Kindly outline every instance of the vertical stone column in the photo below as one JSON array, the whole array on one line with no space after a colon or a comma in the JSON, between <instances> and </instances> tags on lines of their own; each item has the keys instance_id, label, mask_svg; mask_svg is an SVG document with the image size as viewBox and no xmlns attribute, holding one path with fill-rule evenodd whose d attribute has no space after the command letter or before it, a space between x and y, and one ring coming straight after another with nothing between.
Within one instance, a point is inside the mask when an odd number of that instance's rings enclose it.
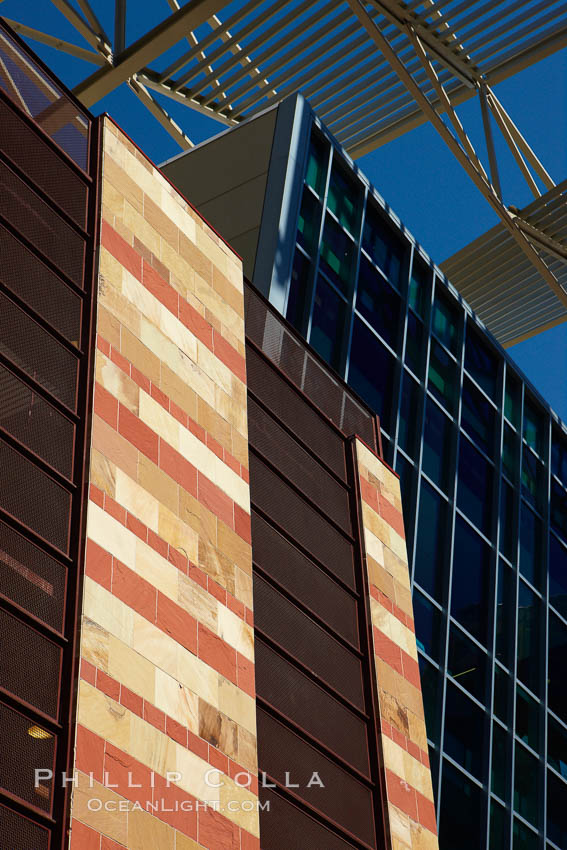
<instances>
[{"instance_id":1,"label":"vertical stone column","mask_svg":"<svg viewBox=\"0 0 567 850\"><path fill-rule=\"evenodd\" d=\"M102 209L96 363L84 593L81 623L81 678L79 687L75 759L78 781L73 791L71 850L192 850L198 848L253 850L258 847L257 768L243 288L241 261L116 126L104 119Z\"/></svg>"},{"instance_id":2,"label":"vertical stone column","mask_svg":"<svg viewBox=\"0 0 567 850\"><path fill-rule=\"evenodd\" d=\"M434 805L415 635L399 481L398 477L357 438L356 445L366 566L368 577L381 732L380 739L386 783L392 850L437 850L438 846Z\"/></svg>"}]
</instances>

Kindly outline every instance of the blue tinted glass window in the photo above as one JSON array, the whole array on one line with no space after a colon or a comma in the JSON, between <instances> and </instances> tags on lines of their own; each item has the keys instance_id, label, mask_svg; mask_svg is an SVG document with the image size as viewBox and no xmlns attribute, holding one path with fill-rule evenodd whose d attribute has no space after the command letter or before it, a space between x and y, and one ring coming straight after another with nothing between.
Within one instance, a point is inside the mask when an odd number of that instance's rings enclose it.
<instances>
[{"instance_id":1,"label":"blue tinted glass window","mask_svg":"<svg viewBox=\"0 0 567 850\"><path fill-rule=\"evenodd\" d=\"M463 383L462 398L461 423L468 433L488 455L492 455L494 443L494 409L482 394L478 392L472 383L465 377Z\"/></svg>"},{"instance_id":2,"label":"blue tinted glass window","mask_svg":"<svg viewBox=\"0 0 567 850\"><path fill-rule=\"evenodd\" d=\"M509 831L509 824L506 810L494 800L490 800L490 846L491 850L499 850L508 846L510 842Z\"/></svg>"},{"instance_id":3,"label":"blue tinted glass window","mask_svg":"<svg viewBox=\"0 0 567 850\"><path fill-rule=\"evenodd\" d=\"M498 360L496 356L481 339L479 335L473 331L470 322L467 329L465 349L465 369L491 398L495 399L498 370Z\"/></svg>"},{"instance_id":4,"label":"blue tinted glass window","mask_svg":"<svg viewBox=\"0 0 567 850\"><path fill-rule=\"evenodd\" d=\"M567 847L567 819L566 815L567 795L567 784L556 777L550 772L548 772L547 799L547 828L548 838L552 840L558 847Z\"/></svg>"},{"instance_id":5,"label":"blue tinted glass window","mask_svg":"<svg viewBox=\"0 0 567 850\"><path fill-rule=\"evenodd\" d=\"M514 788L514 810L532 824L537 825L538 809L539 783L533 779L537 776L538 760L520 744L516 742L515 747Z\"/></svg>"},{"instance_id":6,"label":"blue tinted glass window","mask_svg":"<svg viewBox=\"0 0 567 850\"><path fill-rule=\"evenodd\" d=\"M288 301L286 311L286 317L290 323L294 325L300 332L304 331L306 312L306 303L310 288L310 279L311 265L301 252L296 249L292 271Z\"/></svg>"},{"instance_id":7,"label":"blue tinted glass window","mask_svg":"<svg viewBox=\"0 0 567 850\"><path fill-rule=\"evenodd\" d=\"M552 478L551 487L551 523L557 532L567 539L567 492Z\"/></svg>"},{"instance_id":8,"label":"blue tinted glass window","mask_svg":"<svg viewBox=\"0 0 567 850\"><path fill-rule=\"evenodd\" d=\"M485 745L487 738L485 731L485 714L473 701L449 681L447 685L445 708L445 725L444 746L445 752L478 779L482 781L485 770Z\"/></svg>"},{"instance_id":9,"label":"blue tinted glass window","mask_svg":"<svg viewBox=\"0 0 567 850\"><path fill-rule=\"evenodd\" d=\"M442 688L442 680L441 675L438 670L421 655L418 656L427 732L428 738L438 744L441 712L440 707L440 700Z\"/></svg>"},{"instance_id":10,"label":"blue tinted glass window","mask_svg":"<svg viewBox=\"0 0 567 850\"><path fill-rule=\"evenodd\" d=\"M487 655L454 625L451 625L450 630L448 670L452 677L463 687L476 697L479 701L484 702L486 695L487 673Z\"/></svg>"},{"instance_id":11,"label":"blue tinted glass window","mask_svg":"<svg viewBox=\"0 0 567 850\"><path fill-rule=\"evenodd\" d=\"M306 252L312 256L316 254L318 245L321 214L321 205L307 188L305 188L303 194L302 202L298 219L298 226L297 241Z\"/></svg>"},{"instance_id":12,"label":"blue tinted glass window","mask_svg":"<svg viewBox=\"0 0 567 850\"><path fill-rule=\"evenodd\" d=\"M360 191L358 182L352 179L343 169L335 159L332 167L327 200L327 206L336 216L341 224L353 235L358 236L357 232L361 209Z\"/></svg>"},{"instance_id":13,"label":"blue tinted glass window","mask_svg":"<svg viewBox=\"0 0 567 850\"><path fill-rule=\"evenodd\" d=\"M479 850L483 845L484 839L483 812L483 797L482 790L468 779L450 763L443 761L441 798L443 802L441 808L439 828L439 846L451 850Z\"/></svg>"},{"instance_id":14,"label":"blue tinted glass window","mask_svg":"<svg viewBox=\"0 0 567 850\"><path fill-rule=\"evenodd\" d=\"M344 336L346 309L346 304L321 277L318 278L312 317L312 323L310 337L310 343L325 361L338 371L340 367L341 347Z\"/></svg>"},{"instance_id":15,"label":"blue tinted glass window","mask_svg":"<svg viewBox=\"0 0 567 850\"><path fill-rule=\"evenodd\" d=\"M417 439L417 433L419 425L420 402L420 388L416 381L407 372L403 372L398 431L398 445L411 457L414 459Z\"/></svg>"},{"instance_id":16,"label":"blue tinted glass window","mask_svg":"<svg viewBox=\"0 0 567 850\"><path fill-rule=\"evenodd\" d=\"M423 324L411 311L408 311L407 330L405 350L405 362L415 375L422 378L424 370L424 342L425 336Z\"/></svg>"},{"instance_id":17,"label":"blue tinted glass window","mask_svg":"<svg viewBox=\"0 0 567 850\"><path fill-rule=\"evenodd\" d=\"M375 210L369 204L367 208L363 234L362 246L372 260L384 273L395 287L399 288L404 248L399 237L384 219L384 215Z\"/></svg>"},{"instance_id":18,"label":"blue tinted glass window","mask_svg":"<svg viewBox=\"0 0 567 850\"><path fill-rule=\"evenodd\" d=\"M461 436L459 447L458 486L458 493L457 502L458 506L485 535L490 536L493 516L492 503L493 466L475 449L466 437Z\"/></svg>"},{"instance_id":19,"label":"blue tinted glass window","mask_svg":"<svg viewBox=\"0 0 567 850\"><path fill-rule=\"evenodd\" d=\"M432 330L440 341L454 354L457 355L459 344L459 328L460 314L456 307L443 295L438 286L436 293L433 306L432 321Z\"/></svg>"},{"instance_id":20,"label":"blue tinted glass window","mask_svg":"<svg viewBox=\"0 0 567 850\"><path fill-rule=\"evenodd\" d=\"M394 368L395 363L394 358L386 348L366 326L362 321L355 317L354 321L348 378L349 383L353 388L379 416L384 428L388 429L391 418Z\"/></svg>"},{"instance_id":21,"label":"blue tinted glass window","mask_svg":"<svg viewBox=\"0 0 567 850\"><path fill-rule=\"evenodd\" d=\"M519 585L517 655L517 677L534 692L537 696L541 696L540 692L541 688L540 680L541 676L541 601L520 579Z\"/></svg>"},{"instance_id":22,"label":"blue tinted glass window","mask_svg":"<svg viewBox=\"0 0 567 850\"><path fill-rule=\"evenodd\" d=\"M415 515L414 511L415 507L414 503L415 493L416 475L414 467L398 452L397 454L395 468L400 477L400 483L401 495L408 554L412 552ZM384 454L387 460L386 450L384 447L384 438L383 445Z\"/></svg>"},{"instance_id":23,"label":"blue tinted glass window","mask_svg":"<svg viewBox=\"0 0 567 850\"><path fill-rule=\"evenodd\" d=\"M470 527L463 519L457 516L455 526L453 580L452 584L451 615L480 641L486 645L488 633L489 587L489 568L490 550L488 546Z\"/></svg>"},{"instance_id":24,"label":"blue tinted glass window","mask_svg":"<svg viewBox=\"0 0 567 850\"><path fill-rule=\"evenodd\" d=\"M325 186L329 149L328 145L320 138L313 134L311 138L306 174L306 182L316 191L319 196L323 196Z\"/></svg>"},{"instance_id":25,"label":"blue tinted glass window","mask_svg":"<svg viewBox=\"0 0 567 850\"><path fill-rule=\"evenodd\" d=\"M543 456L544 446L545 420L543 414L527 397L524 404L524 411L523 436L527 443L539 456Z\"/></svg>"},{"instance_id":26,"label":"blue tinted glass window","mask_svg":"<svg viewBox=\"0 0 567 850\"><path fill-rule=\"evenodd\" d=\"M552 471L567 487L567 437L564 433L554 429L552 439L552 446L551 461Z\"/></svg>"},{"instance_id":27,"label":"blue tinted glass window","mask_svg":"<svg viewBox=\"0 0 567 850\"><path fill-rule=\"evenodd\" d=\"M418 647L420 648L436 661L440 661L441 612L422 594L416 589L413 595L413 604L416 638Z\"/></svg>"},{"instance_id":28,"label":"blue tinted glass window","mask_svg":"<svg viewBox=\"0 0 567 850\"><path fill-rule=\"evenodd\" d=\"M567 724L567 677L565 673L565 661L567 657L567 627L556 615L550 612L549 621L549 654L548 685L548 706L563 722Z\"/></svg>"},{"instance_id":29,"label":"blue tinted glass window","mask_svg":"<svg viewBox=\"0 0 567 850\"><path fill-rule=\"evenodd\" d=\"M510 695L511 679L509 675L497 665L495 665L494 674L494 713L501 721L507 725L511 722L510 713Z\"/></svg>"},{"instance_id":30,"label":"blue tinted glass window","mask_svg":"<svg viewBox=\"0 0 567 850\"><path fill-rule=\"evenodd\" d=\"M502 459L503 467L503 471L512 483L516 483L519 473L519 441L517 436L509 426L504 424L503 448Z\"/></svg>"},{"instance_id":31,"label":"blue tinted glass window","mask_svg":"<svg viewBox=\"0 0 567 850\"><path fill-rule=\"evenodd\" d=\"M451 413L455 412L457 397L458 375L457 364L438 343L433 340L431 342L428 381L428 388L433 394L446 408Z\"/></svg>"},{"instance_id":32,"label":"blue tinted glass window","mask_svg":"<svg viewBox=\"0 0 567 850\"><path fill-rule=\"evenodd\" d=\"M522 495L526 501L534 507L538 512L542 512L544 503L547 499L547 477L543 465L532 452L524 447L522 462L521 489Z\"/></svg>"},{"instance_id":33,"label":"blue tinted glass window","mask_svg":"<svg viewBox=\"0 0 567 850\"><path fill-rule=\"evenodd\" d=\"M511 741L510 736L507 731L503 730L497 723L493 723L492 755L491 766L491 791L504 800L508 800L508 785L510 774L510 764L511 758L510 745Z\"/></svg>"},{"instance_id":34,"label":"blue tinted glass window","mask_svg":"<svg viewBox=\"0 0 567 850\"><path fill-rule=\"evenodd\" d=\"M556 721L552 716L548 715L548 763L567 781L567 729Z\"/></svg>"},{"instance_id":35,"label":"blue tinted glass window","mask_svg":"<svg viewBox=\"0 0 567 850\"><path fill-rule=\"evenodd\" d=\"M356 303L356 310L377 330L380 335L392 348L396 349L400 326L400 311L401 301L399 296L369 262L361 256Z\"/></svg>"},{"instance_id":36,"label":"blue tinted glass window","mask_svg":"<svg viewBox=\"0 0 567 850\"><path fill-rule=\"evenodd\" d=\"M500 528L499 546L501 553L510 561L515 564L517 556L517 544L518 540L517 536L515 518L515 490L502 478L501 485Z\"/></svg>"},{"instance_id":37,"label":"blue tinted glass window","mask_svg":"<svg viewBox=\"0 0 567 850\"><path fill-rule=\"evenodd\" d=\"M419 315L423 318L425 311L425 307L429 298L432 274L430 269L418 255L414 254L410 278L408 296L408 301L411 308Z\"/></svg>"},{"instance_id":38,"label":"blue tinted glass window","mask_svg":"<svg viewBox=\"0 0 567 850\"><path fill-rule=\"evenodd\" d=\"M543 575L541 522L527 505L522 501L520 512L520 573L540 590Z\"/></svg>"},{"instance_id":39,"label":"blue tinted glass window","mask_svg":"<svg viewBox=\"0 0 567 850\"><path fill-rule=\"evenodd\" d=\"M522 687L518 685L516 693L516 735L529 745L534 750L539 751L540 745L539 727L540 713L539 705Z\"/></svg>"},{"instance_id":40,"label":"blue tinted glass window","mask_svg":"<svg viewBox=\"0 0 567 850\"><path fill-rule=\"evenodd\" d=\"M327 215L325 221L323 236L320 251L320 268L338 288L345 294L350 294L355 263L355 256L354 243L336 223L331 217Z\"/></svg>"},{"instance_id":41,"label":"blue tinted glass window","mask_svg":"<svg viewBox=\"0 0 567 850\"><path fill-rule=\"evenodd\" d=\"M442 489L446 491L449 481L449 467L448 460L451 450L451 423L449 419L431 399L427 398L426 403L422 464L423 472Z\"/></svg>"},{"instance_id":42,"label":"blue tinted glass window","mask_svg":"<svg viewBox=\"0 0 567 850\"><path fill-rule=\"evenodd\" d=\"M563 616L567 618L567 548L552 534L550 534L549 569L549 598L551 603Z\"/></svg>"},{"instance_id":43,"label":"blue tinted glass window","mask_svg":"<svg viewBox=\"0 0 567 850\"><path fill-rule=\"evenodd\" d=\"M496 643L495 650L497 659L507 667L511 667L513 662L514 644L514 630L516 603L516 573L500 560L499 567L497 590L496 623Z\"/></svg>"},{"instance_id":44,"label":"blue tinted glass window","mask_svg":"<svg viewBox=\"0 0 567 850\"><path fill-rule=\"evenodd\" d=\"M437 601L442 602L445 583L444 564L445 522L446 504L442 498L422 479L419 503L417 542L415 558L415 580Z\"/></svg>"},{"instance_id":45,"label":"blue tinted glass window","mask_svg":"<svg viewBox=\"0 0 567 850\"><path fill-rule=\"evenodd\" d=\"M539 850L540 845L538 835L516 819L514 819L513 828L513 846L514 850Z\"/></svg>"},{"instance_id":46,"label":"blue tinted glass window","mask_svg":"<svg viewBox=\"0 0 567 850\"><path fill-rule=\"evenodd\" d=\"M521 398L521 385L514 375L509 365L507 365L506 375L505 396L505 403L504 412L507 419L518 429L520 428Z\"/></svg>"}]
</instances>

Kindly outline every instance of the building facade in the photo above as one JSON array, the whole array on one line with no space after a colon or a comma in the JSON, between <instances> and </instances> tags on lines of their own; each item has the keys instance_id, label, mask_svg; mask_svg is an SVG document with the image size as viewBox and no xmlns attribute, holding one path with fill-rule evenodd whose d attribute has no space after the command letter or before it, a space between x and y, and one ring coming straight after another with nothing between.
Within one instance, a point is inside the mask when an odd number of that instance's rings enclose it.
<instances>
[{"instance_id":1,"label":"building facade","mask_svg":"<svg viewBox=\"0 0 567 850\"><path fill-rule=\"evenodd\" d=\"M355 395L243 277L241 258L109 118L92 119L12 32L0 26L0 597L0 847L15 850L249 850L282 848L436 850L438 842L398 475L383 460L377 415Z\"/></svg>"},{"instance_id":2,"label":"building facade","mask_svg":"<svg viewBox=\"0 0 567 850\"><path fill-rule=\"evenodd\" d=\"M383 455L400 475L429 746L442 848L562 848L567 842L564 809L567 798L567 694L562 669L567 643L567 430L383 200L326 131L301 96L294 96L273 110L165 164L164 171L185 192L194 180L201 209L243 252L245 272L320 355L380 417ZM229 169L233 151L238 168ZM235 200L242 215L233 215Z\"/></svg>"}]
</instances>

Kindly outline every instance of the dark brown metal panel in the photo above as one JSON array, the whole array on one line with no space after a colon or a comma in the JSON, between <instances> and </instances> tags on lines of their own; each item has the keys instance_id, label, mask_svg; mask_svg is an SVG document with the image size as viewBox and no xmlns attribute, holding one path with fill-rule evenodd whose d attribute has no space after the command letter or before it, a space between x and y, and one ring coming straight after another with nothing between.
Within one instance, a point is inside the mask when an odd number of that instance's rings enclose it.
<instances>
[{"instance_id":1,"label":"dark brown metal panel","mask_svg":"<svg viewBox=\"0 0 567 850\"><path fill-rule=\"evenodd\" d=\"M331 850L385 847L385 800L377 744L378 720L366 584L364 580L357 481L349 435L357 431L372 448L376 448L376 419L251 287L245 288L254 600L259 769L275 787L260 789L261 800L271 806L260 813L260 837L263 850ZM315 771L322 785L310 781Z\"/></svg>"},{"instance_id":2,"label":"dark brown metal panel","mask_svg":"<svg viewBox=\"0 0 567 850\"><path fill-rule=\"evenodd\" d=\"M58 84L20 41L7 32L0 21L0 57L14 84L10 92L0 91L0 847L12 850L60 850L68 845L69 787L59 780L73 767L74 718L76 709L78 616L84 558L94 331L96 248L98 240L99 133L91 143L92 118ZM34 786L35 768L53 769L58 780Z\"/></svg>"}]
</instances>

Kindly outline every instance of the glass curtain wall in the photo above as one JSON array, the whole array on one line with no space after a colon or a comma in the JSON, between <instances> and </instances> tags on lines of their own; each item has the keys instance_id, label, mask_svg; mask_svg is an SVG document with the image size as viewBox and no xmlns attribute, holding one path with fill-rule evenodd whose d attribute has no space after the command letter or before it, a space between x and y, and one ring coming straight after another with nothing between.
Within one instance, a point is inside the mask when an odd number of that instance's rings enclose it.
<instances>
[{"instance_id":1,"label":"glass curtain wall","mask_svg":"<svg viewBox=\"0 0 567 850\"><path fill-rule=\"evenodd\" d=\"M442 850L490 848L564 848L567 844L567 678L563 672L567 650L567 439L564 429L469 310L330 139L314 125L305 170L286 316L329 363L380 416L385 459L400 473L421 672Z\"/></svg>"}]
</instances>

